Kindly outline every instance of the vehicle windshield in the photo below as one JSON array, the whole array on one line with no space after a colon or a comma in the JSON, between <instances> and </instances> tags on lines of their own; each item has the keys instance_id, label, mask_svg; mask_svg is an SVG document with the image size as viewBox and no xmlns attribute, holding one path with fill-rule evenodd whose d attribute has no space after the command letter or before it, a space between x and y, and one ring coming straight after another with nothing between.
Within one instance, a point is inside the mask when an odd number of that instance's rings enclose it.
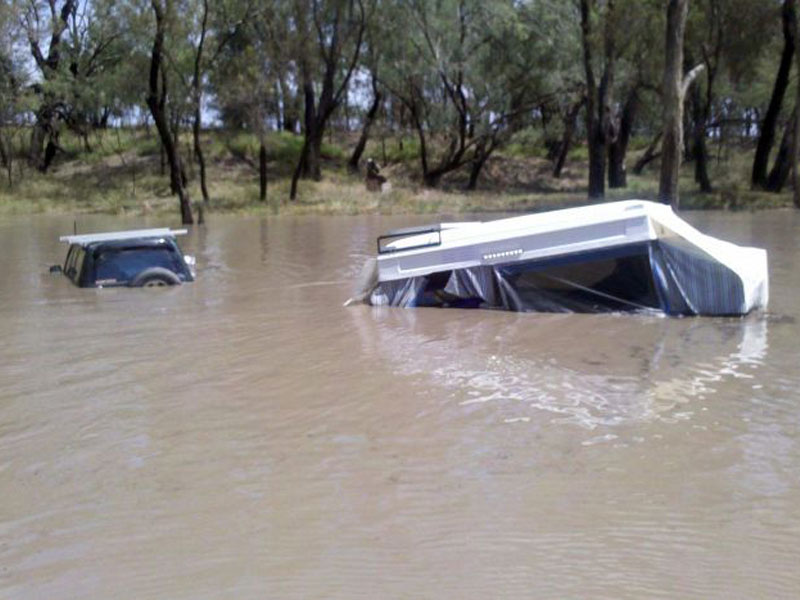
<instances>
[{"instance_id":1,"label":"vehicle windshield","mask_svg":"<svg viewBox=\"0 0 800 600\"><path fill-rule=\"evenodd\" d=\"M104 250L95 257L95 279L120 282L131 280L144 270L153 267L161 267L182 275L184 271L182 266L179 262L179 256L168 247L142 247L138 248Z\"/></svg>"}]
</instances>

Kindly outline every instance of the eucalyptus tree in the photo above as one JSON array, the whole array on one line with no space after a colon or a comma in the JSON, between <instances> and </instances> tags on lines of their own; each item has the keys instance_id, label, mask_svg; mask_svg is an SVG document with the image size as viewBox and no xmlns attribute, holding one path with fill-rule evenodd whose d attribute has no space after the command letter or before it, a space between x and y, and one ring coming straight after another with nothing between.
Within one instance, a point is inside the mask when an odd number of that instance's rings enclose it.
<instances>
[{"instance_id":1,"label":"eucalyptus tree","mask_svg":"<svg viewBox=\"0 0 800 600\"><path fill-rule=\"evenodd\" d=\"M767 188L767 172L770 153L774 144L776 128L784 97L789 85L789 79L797 44L797 13L796 0L783 0L781 13L782 29L784 43L772 93L769 104L760 128L760 133L752 168L751 182L754 187Z\"/></svg>"},{"instance_id":2,"label":"eucalyptus tree","mask_svg":"<svg viewBox=\"0 0 800 600\"><path fill-rule=\"evenodd\" d=\"M394 37L384 50L386 66L380 79L394 97L405 107L419 143L419 156L423 182L428 187L436 187L444 175L468 165L470 169L468 188L474 188L483 166L490 156L534 109L546 94L542 87L537 53L548 40L540 36L528 5L509 1L485 3L474 0L456 0L429 2L419 0L414 2L396 2L383 7L393 12L390 18L414 25L402 35Z\"/></svg>"},{"instance_id":3,"label":"eucalyptus tree","mask_svg":"<svg viewBox=\"0 0 800 600\"><path fill-rule=\"evenodd\" d=\"M577 14L575 7L569 2L550 1L504 2L494 4L487 30L492 37L491 50L481 68L488 76L498 96L492 104L505 112L505 117L500 122L505 126L499 130L501 142L518 131L533 124L535 117L539 117L546 129L545 137L554 136L546 143L554 161L553 176L560 177L575 134L578 114L585 107L586 95L582 69L579 62L575 62L575 50L580 47L580 38L574 24ZM554 114L562 121L552 126L553 119Z\"/></svg>"},{"instance_id":4,"label":"eucalyptus tree","mask_svg":"<svg viewBox=\"0 0 800 600\"><path fill-rule=\"evenodd\" d=\"M586 79L586 123L589 157L589 175L588 192L589 198L602 198L605 194L605 180L608 138L610 134L610 120L614 82L616 55L616 34L614 21L616 17L616 0L580 0L580 22L582 37L583 61ZM596 48L602 46L602 70L598 72L595 63ZM602 35L598 37L593 26L598 16L602 21ZM596 40L600 37L601 43Z\"/></svg>"},{"instance_id":5,"label":"eucalyptus tree","mask_svg":"<svg viewBox=\"0 0 800 600\"><path fill-rule=\"evenodd\" d=\"M687 22L685 61L687 65L703 64L706 72L692 87L689 99L689 112L690 130L687 141L694 164L695 180L703 192L713 191L709 174L707 141L709 124L713 114L720 113L718 98L721 94L725 100L735 99L741 105L737 88L738 82L747 87L755 76L754 68L769 36L764 36L763 32L775 16L777 5L771 7L769 3L754 3L749 0L697 0Z\"/></svg>"},{"instance_id":6,"label":"eucalyptus tree","mask_svg":"<svg viewBox=\"0 0 800 600\"><path fill-rule=\"evenodd\" d=\"M379 81L379 76L383 59L381 42L384 36L392 35L390 29L395 25L382 19L371 19L365 34L365 49L362 54L361 67L362 72L368 76L371 99L370 104L363 118L361 133L348 161L348 169L353 173L358 173L360 160L366 148L372 127L376 120L384 99L384 92Z\"/></svg>"},{"instance_id":7,"label":"eucalyptus tree","mask_svg":"<svg viewBox=\"0 0 800 600\"><path fill-rule=\"evenodd\" d=\"M292 178L290 194L290 199L296 198L298 178L303 177L319 180L321 176L321 149L324 134L330 118L343 101L350 79L358 64L364 41L364 35L375 4L369 0L294 0L294 26L297 32L298 44L297 62L304 101L303 133L304 141L300 157Z\"/></svg>"},{"instance_id":8,"label":"eucalyptus tree","mask_svg":"<svg viewBox=\"0 0 800 600\"><path fill-rule=\"evenodd\" d=\"M192 65L189 85L192 109L192 123L193 149L199 170L201 192L205 203L209 202L205 159L201 141L204 87L207 79L207 71L213 68L225 47L229 43L256 17L255 0L237 1L218 0L212 4L209 0L191 0L182 7L182 13L191 15L188 21L190 25L187 42ZM265 12L266 3L264 2L261 13Z\"/></svg>"},{"instance_id":9,"label":"eucalyptus tree","mask_svg":"<svg viewBox=\"0 0 800 600\"><path fill-rule=\"evenodd\" d=\"M25 102L26 98L25 90L28 84L28 78L24 65L25 61L18 50L17 30L15 21L16 15L9 4L0 3L0 163L5 170L9 187L13 186L13 168L14 154L13 141L14 133L26 108Z\"/></svg>"},{"instance_id":10,"label":"eucalyptus tree","mask_svg":"<svg viewBox=\"0 0 800 600\"><path fill-rule=\"evenodd\" d=\"M701 64L693 68L685 75L683 74L684 52L684 37L687 17L689 9L689 0L668 0L666 12L665 61L662 95L663 109L663 129L661 167L658 197L661 202L677 207L679 203L678 181L683 149L683 106L687 91L692 82L706 66Z\"/></svg>"},{"instance_id":11,"label":"eucalyptus tree","mask_svg":"<svg viewBox=\"0 0 800 600\"><path fill-rule=\"evenodd\" d=\"M224 125L231 129L243 129L254 132L259 141L258 164L260 187L259 198L265 201L267 193L267 157L266 134L272 122L276 128L284 124L292 109L287 104L290 94L288 76L294 69L295 43L291 32L293 28L292 7L284 2L256 2L239 13L246 16L239 26L231 28L227 40L219 49L219 53L209 77L215 104L222 118ZM248 156L239 154L239 158L256 167ZM240 152L231 147L232 152Z\"/></svg>"},{"instance_id":12,"label":"eucalyptus tree","mask_svg":"<svg viewBox=\"0 0 800 600\"><path fill-rule=\"evenodd\" d=\"M122 25L117 18L118 11L112 0L33 0L18 7L20 24L28 43L32 59L38 71L33 89L39 99L29 147L29 161L41 171L47 170L60 146L58 140L61 126L65 124L81 136L89 150L88 132L96 118L92 118L103 106L103 77L109 77L124 53L120 45Z\"/></svg>"},{"instance_id":13,"label":"eucalyptus tree","mask_svg":"<svg viewBox=\"0 0 800 600\"><path fill-rule=\"evenodd\" d=\"M478 68L479 56L489 48L478 22L482 4L474 1L456 0L435 3L419 0L412 2L395 2L388 7L393 13L391 19L411 24L403 35L392 38L392 47L386 49L389 64L382 79L387 88L406 108L419 142L419 153L423 182L428 188L437 186L442 176L467 164L484 136L475 136L476 124L485 129L488 113L486 98L480 94L485 91L481 81L487 74Z\"/></svg>"},{"instance_id":14,"label":"eucalyptus tree","mask_svg":"<svg viewBox=\"0 0 800 600\"><path fill-rule=\"evenodd\" d=\"M176 133L169 123L169 80L166 66L167 54L165 47L165 39L170 28L176 19L175 6L173 0L152 0L151 5L155 21L155 30L153 36L146 102L151 113L169 164L171 189L178 197L182 224L192 224L194 221L191 208L191 199L186 184L183 164L176 141Z\"/></svg>"},{"instance_id":15,"label":"eucalyptus tree","mask_svg":"<svg viewBox=\"0 0 800 600\"><path fill-rule=\"evenodd\" d=\"M660 101L660 87L657 74L663 72L663 58L662 49L651 41L662 37L664 25L660 1L646 0L632 4L630 0L618 0L614 22L615 52L614 62L616 73L616 84L611 97L619 99L611 104L608 128L608 169L607 180L609 188L623 188L627 186L627 159L628 147L635 128L648 117L648 107Z\"/></svg>"}]
</instances>

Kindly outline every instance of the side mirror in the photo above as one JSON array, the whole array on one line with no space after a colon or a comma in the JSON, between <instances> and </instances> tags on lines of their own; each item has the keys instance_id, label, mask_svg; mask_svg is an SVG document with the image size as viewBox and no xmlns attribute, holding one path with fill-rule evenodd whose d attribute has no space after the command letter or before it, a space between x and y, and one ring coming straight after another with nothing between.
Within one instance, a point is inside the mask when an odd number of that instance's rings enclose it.
<instances>
[{"instance_id":1,"label":"side mirror","mask_svg":"<svg viewBox=\"0 0 800 600\"><path fill-rule=\"evenodd\" d=\"M52 274L58 274L62 273L62 266L60 265L54 265L50 266L49 271Z\"/></svg>"}]
</instances>

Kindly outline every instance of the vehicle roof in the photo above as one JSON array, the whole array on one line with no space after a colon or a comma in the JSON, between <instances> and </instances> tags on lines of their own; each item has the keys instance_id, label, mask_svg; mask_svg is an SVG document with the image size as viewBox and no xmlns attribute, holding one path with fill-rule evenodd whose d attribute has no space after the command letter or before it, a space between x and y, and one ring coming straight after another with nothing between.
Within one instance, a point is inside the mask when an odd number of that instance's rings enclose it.
<instances>
[{"instance_id":1,"label":"vehicle roof","mask_svg":"<svg viewBox=\"0 0 800 600\"><path fill-rule=\"evenodd\" d=\"M88 252L95 252L101 250L115 250L138 249L161 247L166 248L175 248L176 246L174 237L169 236L157 237L137 238L118 240L100 241L80 245Z\"/></svg>"},{"instance_id":2,"label":"vehicle roof","mask_svg":"<svg viewBox=\"0 0 800 600\"><path fill-rule=\"evenodd\" d=\"M62 242L84 246L101 242L128 241L140 239L166 238L165 237L173 238L178 235L183 235L187 233L187 229L173 230L169 228L153 228L149 229L132 230L86 234L62 236L58 239Z\"/></svg>"}]
</instances>

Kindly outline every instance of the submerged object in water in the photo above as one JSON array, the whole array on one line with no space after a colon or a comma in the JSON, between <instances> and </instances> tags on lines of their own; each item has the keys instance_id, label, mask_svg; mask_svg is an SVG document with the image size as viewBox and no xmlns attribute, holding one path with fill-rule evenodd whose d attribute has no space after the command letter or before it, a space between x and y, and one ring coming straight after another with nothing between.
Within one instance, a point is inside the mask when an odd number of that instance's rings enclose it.
<instances>
[{"instance_id":1,"label":"submerged object in water","mask_svg":"<svg viewBox=\"0 0 800 600\"><path fill-rule=\"evenodd\" d=\"M370 285L357 296L368 304L407 307L425 306L490 308L517 311L571 312L659 311L671 315L743 315L768 305L767 253L764 249L741 247L701 233L676 215L668 205L634 200L579 207L486 222L451 223L393 231L378 238L378 257L370 267L373 277L362 277Z\"/></svg>"}]
</instances>

